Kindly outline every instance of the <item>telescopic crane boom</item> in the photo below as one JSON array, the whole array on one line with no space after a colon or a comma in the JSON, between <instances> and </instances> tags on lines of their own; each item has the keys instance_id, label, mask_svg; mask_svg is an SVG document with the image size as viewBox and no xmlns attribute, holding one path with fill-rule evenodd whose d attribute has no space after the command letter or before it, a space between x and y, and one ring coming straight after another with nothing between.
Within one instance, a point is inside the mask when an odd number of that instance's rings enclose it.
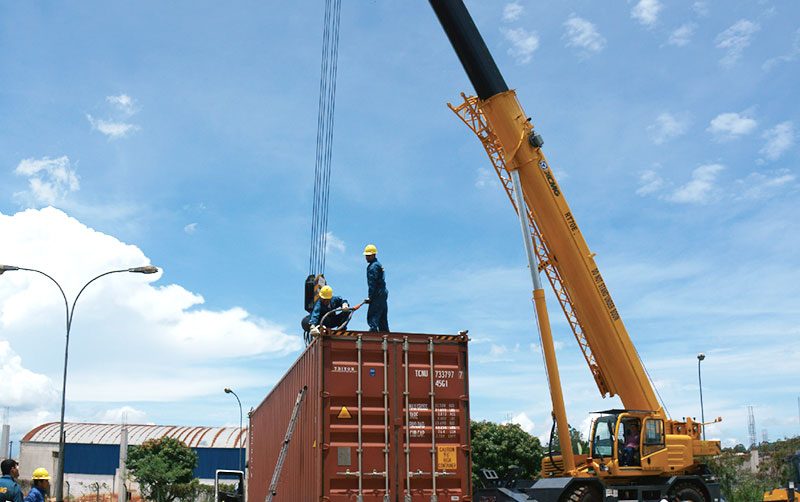
<instances>
[{"instance_id":1,"label":"telescopic crane boom","mask_svg":"<svg viewBox=\"0 0 800 502\"><path fill-rule=\"evenodd\" d=\"M465 98L464 104L452 108L480 138L520 217L525 237L534 288L534 297L561 446L570 444L555 355L551 342L539 272L545 272L573 329L601 394L620 398L625 409L605 411L593 424L590 453L574 460L570 447L562 446L563 456L548 456L543 461L542 476L554 478L541 480L536 494L538 502L583 502L627 498L640 500L657 499L668 494L699 502L708 502L719 497L719 487L711 479L707 469L694 458L719 452L719 442L701 440L701 425L691 420L675 421L668 419L656 395L586 242L541 149L543 142L517 99L515 91L509 89L461 0L429 0L478 96ZM635 454L622 451L634 426L641 432Z\"/></svg>"}]
</instances>

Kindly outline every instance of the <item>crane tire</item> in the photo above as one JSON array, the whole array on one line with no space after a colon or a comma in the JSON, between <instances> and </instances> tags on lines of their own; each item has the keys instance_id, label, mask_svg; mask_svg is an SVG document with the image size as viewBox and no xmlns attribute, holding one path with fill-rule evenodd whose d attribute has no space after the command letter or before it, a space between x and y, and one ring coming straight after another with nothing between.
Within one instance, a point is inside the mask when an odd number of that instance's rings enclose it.
<instances>
[{"instance_id":1,"label":"crane tire","mask_svg":"<svg viewBox=\"0 0 800 502\"><path fill-rule=\"evenodd\" d=\"M565 502L601 502L601 498L597 492L587 485L576 487L566 496L562 499Z\"/></svg>"},{"instance_id":2,"label":"crane tire","mask_svg":"<svg viewBox=\"0 0 800 502\"><path fill-rule=\"evenodd\" d=\"M693 483L689 482L679 482L669 491L670 495L677 497L680 501L699 502L708 502L703 490Z\"/></svg>"}]
</instances>

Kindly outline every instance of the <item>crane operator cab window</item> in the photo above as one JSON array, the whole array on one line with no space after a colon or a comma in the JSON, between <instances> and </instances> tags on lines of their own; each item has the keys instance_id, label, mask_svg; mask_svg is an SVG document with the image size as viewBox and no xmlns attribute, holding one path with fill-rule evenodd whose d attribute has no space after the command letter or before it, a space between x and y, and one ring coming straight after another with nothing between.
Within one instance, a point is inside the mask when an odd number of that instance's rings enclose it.
<instances>
[{"instance_id":1,"label":"crane operator cab window","mask_svg":"<svg viewBox=\"0 0 800 502\"><path fill-rule=\"evenodd\" d=\"M645 421L644 438L642 449L642 456L646 456L657 451L665 448L664 427L663 419L649 419Z\"/></svg>"},{"instance_id":2,"label":"crane operator cab window","mask_svg":"<svg viewBox=\"0 0 800 502\"><path fill-rule=\"evenodd\" d=\"M641 423L640 419L632 417L625 417L620 420L620 424L618 428L618 439L617 443L619 451L619 466L636 466L640 465L640 435Z\"/></svg>"},{"instance_id":3,"label":"crane operator cab window","mask_svg":"<svg viewBox=\"0 0 800 502\"><path fill-rule=\"evenodd\" d=\"M591 448L591 454L593 458L599 459L612 457L614 450L614 429L616 425L616 415L605 415L597 418L594 423Z\"/></svg>"}]
</instances>

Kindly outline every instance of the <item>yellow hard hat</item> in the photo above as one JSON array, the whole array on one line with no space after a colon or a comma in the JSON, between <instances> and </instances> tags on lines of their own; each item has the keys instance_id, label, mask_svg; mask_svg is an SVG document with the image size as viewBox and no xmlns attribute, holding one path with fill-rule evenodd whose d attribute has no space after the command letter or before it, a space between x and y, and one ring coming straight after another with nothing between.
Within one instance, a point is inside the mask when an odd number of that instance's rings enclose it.
<instances>
[{"instance_id":1,"label":"yellow hard hat","mask_svg":"<svg viewBox=\"0 0 800 502\"><path fill-rule=\"evenodd\" d=\"M48 471L45 468L41 467L36 469L33 473L32 478L35 480L49 480L50 478Z\"/></svg>"},{"instance_id":2,"label":"yellow hard hat","mask_svg":"<svg viewBox=\"0 0 800 502\"><path fill-rule=\"evenodd\" d=\"M332 298L333 294L332 288L331 287L326 285L320 289L319 294L320 298L328 300Z\"/></svg>"},{"instance_id":3,"label":"yellow hard hat","mask_svg":"<svg viewBox=\"0 0 800 502\"><path fill-rule=\"evenodd\" d=\"M375 245L371 244L365 247L363 255L364 253L365 257L367 255L375 255L377 254L377 250Z\"/></svg>"}]
</instances>

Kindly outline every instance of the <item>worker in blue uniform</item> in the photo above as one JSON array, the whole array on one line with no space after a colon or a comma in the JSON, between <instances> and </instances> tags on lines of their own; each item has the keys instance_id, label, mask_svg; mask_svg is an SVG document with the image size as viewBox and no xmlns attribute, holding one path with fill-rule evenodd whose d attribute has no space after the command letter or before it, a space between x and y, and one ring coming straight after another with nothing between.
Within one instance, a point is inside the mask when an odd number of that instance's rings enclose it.
<instances>
[{"instance_id":1,"label":"worker in blue uniform","mask_svg":"<svg viewBox=\"0 0 800 502\"><path fill-rule=\"evenodd\" d=\"M388 315L388 290L386 287L384 268L377 259L377 247L371 244L365 247L364 254L367 264L367 269L366 271L369 297L365 301L369 303L367 315L367 321L371 331L389 332L387 313Z\"/></svg>"},{"instance_id":2,"label":"worker in blue uniform","mask_svg":"<svg viewBox=\"0 0 800 502\"><path fill-rule=\"evenodd\" d=\"M33 486L24 500L24 502L45 502L50 486L50 477L48 472L43 466L35 470L32 476L33 482Z\"/></svg>"},{"instance_id":3,"label":"worker in blue uniform","mask_svg":"<svg viewBox=\"0 0 800 502\"><path fill-rule=\"evenodd\" d=\"M5 459L0 464L0 469L2 472L2 477L0 477L0 502L23 502L22 490L15 480L19 477L19 465L14 459Z\"/></svg>"},{"instance_id":4,"label":"worker in blue uniform","mask_svg":"<svg viewBox=\"0 0 800 502\"><path fill-rule=\"evenodd\" d=\"M319 298L315 304L309 320L310 326L309 333L313 336L319 336L319 324L321 323L330 328L344 327L349 319L349 305L347 300L337 296L333 296L333 292L331 287L327 285L320 289L319 294ZM325 317L326 314L341 307L341 312L335 312Z\"/></svg>"}]
</instances>

